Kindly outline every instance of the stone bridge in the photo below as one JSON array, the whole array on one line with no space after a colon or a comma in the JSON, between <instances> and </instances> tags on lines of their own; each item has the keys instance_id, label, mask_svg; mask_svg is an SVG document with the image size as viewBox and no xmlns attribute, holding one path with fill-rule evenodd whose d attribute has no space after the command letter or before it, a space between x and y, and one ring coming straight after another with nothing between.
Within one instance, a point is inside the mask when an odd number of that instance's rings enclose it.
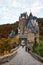
<instances>
[{"instance_id":1,"label":"stone bridge","mask_svg":"<svg viewBox=\"0 0 43 65\"><path fill-rule=\"evenodd\" d=\"M10 61L3 64L1 65L43 65L42 63L38 61L34 58L28 53L25 51L25 46L24 48L20 47L17 51L17 53L11 61L10 59Z\"/></svg>"}]
</instances>

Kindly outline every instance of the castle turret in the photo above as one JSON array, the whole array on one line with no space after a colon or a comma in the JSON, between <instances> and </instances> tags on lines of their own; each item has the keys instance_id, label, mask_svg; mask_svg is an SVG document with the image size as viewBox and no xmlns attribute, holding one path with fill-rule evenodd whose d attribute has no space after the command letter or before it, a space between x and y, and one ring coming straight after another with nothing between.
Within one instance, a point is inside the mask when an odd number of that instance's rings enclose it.
<instances>
[{"instance_id":1,"label":"castle turret","mask_svg":"<svg viewBox=\"0 0 43 65\"><path fill-rule=\"evenodd\" d=\"M23 34L24 32L24 30L28 17L27 13L22 13L19 18L19 25L20 33Z\"/></svg>"}]
</instances>

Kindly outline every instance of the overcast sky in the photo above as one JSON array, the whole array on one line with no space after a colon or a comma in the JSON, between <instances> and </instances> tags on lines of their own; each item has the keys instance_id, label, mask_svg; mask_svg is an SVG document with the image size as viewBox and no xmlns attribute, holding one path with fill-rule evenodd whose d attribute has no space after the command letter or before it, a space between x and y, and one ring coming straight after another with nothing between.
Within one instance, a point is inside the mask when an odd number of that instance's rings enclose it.
<instances>
[{"instance_id":1,"label":"overcast sky","mask_svg":"<svg viewBox=\"0 0 43 65\"><path fill-rule=\"evenodd\" d=\"M30 11L31 9L31 11L34 16L41 17L43 18L43 0L0 0L0 26L1 24L14 23L16 21L20 20L19 19L20 14L24 12L27 12L29 16Z\"/></svg>"}]
</instances>

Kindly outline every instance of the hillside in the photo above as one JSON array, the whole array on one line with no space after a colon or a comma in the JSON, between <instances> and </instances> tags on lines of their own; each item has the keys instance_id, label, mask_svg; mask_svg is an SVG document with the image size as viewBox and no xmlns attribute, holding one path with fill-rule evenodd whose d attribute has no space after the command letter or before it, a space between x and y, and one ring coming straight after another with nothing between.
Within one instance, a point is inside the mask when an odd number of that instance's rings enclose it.
<instances>
[{"instance_id":1,"label":"hillside","mask_svg":"<svg viewBox=\"0 0 43 65\"><path fill-rule=\"evenodd\" d=\"M7 38L9 35L12 29L16 32L18 27L18 20L16 23L12 24L10 24L0 25L0 37L3 38ZM38 18L39 28L40 32L39 30L40 38L43 37L43 18Z\"/></svg>"},{"instance_id":2,"label":"hillside","mask_svg":"<svg viewBox=\"0 0 43 65\"><path fill-rule=\"evenodd\" d=\"M7 38L9 35L12 29L16 32L16 31L18 27L18 22L17 22L13 24L10 24L0 25L0 38Z\"/></svg>"},{"instance_id":3,"label":"hillside","mask_svg":"<svg viewBox=\"0 0 43 65\"><path fill-rule=\"evenodd\" d=\"M38 18L39 27L39 31L40 37L41 39L43 36L43 18Z\"/></svg>"}]
</instances>

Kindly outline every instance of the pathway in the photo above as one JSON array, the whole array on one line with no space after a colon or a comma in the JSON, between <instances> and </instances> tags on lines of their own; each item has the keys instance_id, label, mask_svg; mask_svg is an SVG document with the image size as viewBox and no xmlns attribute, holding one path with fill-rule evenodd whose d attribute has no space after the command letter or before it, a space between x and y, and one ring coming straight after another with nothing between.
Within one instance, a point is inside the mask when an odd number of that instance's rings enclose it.
<instances>
[{"instance_id":1,"label":"pathway","mask_svg":"<svg viewBox=\"0 0 43 65\"><path fill-rule=\"evenodd\" d=\"M33 58L30 54L25 51L25 48L20 47L17 51L17 53L15 57L11 60L10 61L3 64L1 65L43 65L42 63Z\"/></svg>"}]
</instances>

